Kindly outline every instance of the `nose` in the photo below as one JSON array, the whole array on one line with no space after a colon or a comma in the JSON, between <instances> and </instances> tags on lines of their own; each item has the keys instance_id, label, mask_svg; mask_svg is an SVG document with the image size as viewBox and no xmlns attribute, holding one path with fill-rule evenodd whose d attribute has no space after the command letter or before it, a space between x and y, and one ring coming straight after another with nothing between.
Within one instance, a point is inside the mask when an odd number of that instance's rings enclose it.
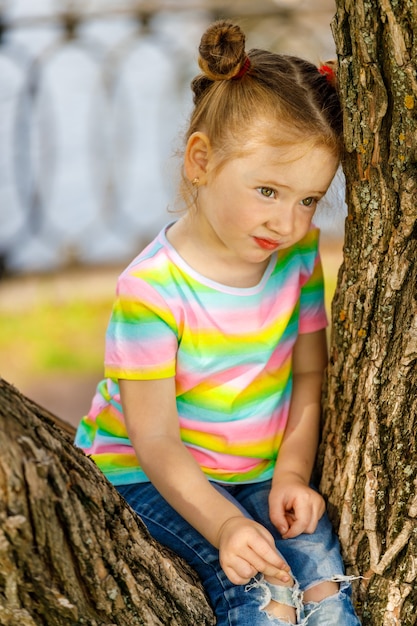
<instances>
[{"instance_id":1,"label":"nose","mask_svg":"<svg viewBox=\"0 0 417 626\"><path fill-rule=\"evenodd\" d=\"M269 230L281 236L288 236L292 234L294 228L295 220L295 213L293 205L285 204L287 205L282 205L275 210L266 224Z\"/></svg>"}]
</instances>

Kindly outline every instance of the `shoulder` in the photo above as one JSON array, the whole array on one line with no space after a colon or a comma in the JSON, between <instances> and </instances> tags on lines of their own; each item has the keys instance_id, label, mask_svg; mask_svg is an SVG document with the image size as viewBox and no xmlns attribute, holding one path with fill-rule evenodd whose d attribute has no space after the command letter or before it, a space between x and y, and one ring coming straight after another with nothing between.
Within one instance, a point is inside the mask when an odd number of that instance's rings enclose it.
<instances>
[{"instance_id":1,"label":"shoulder","mask_svg":"<svg viewBox=\"0 0 417 626\"><path fill-rule=\"evenodd\" d=\"M117 292L123 291L136 284L147 283L155 288L167 281L171 261L168 252L164 228L129 264L123 271L118 278L117 283Z\"/></svg>"},{"instance_id":2,"label":"shoulder","mask_svg":"<svg viewBox=\"0 0 417 626\"><path fill-rule=\"evenodd\" d=\"M137 271L145 270L148 267L152 267L153 263L164 262L167 257L165 231L165 229L162 229L153 240L148 243L145 247L129 264L124 270L120 276L121 277L131 274Z\"/></svg>"}]
</instances>

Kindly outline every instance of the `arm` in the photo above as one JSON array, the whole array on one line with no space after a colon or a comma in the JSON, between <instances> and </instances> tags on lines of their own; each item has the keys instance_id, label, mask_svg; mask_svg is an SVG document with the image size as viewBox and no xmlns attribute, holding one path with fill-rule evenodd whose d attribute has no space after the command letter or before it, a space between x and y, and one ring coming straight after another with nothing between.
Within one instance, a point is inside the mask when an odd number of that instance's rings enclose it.
<instances>
[{"instance_id":1,"label":"arm","mask_svg":"<svg viewBox=\"0 0 417 626\"><path fill-rule=\"evenodd\" d=\"M282 578L284 582L288 580L288 568L276 551L272 536L263 526L245 517L235 505L221 495L209 482L194 459L180 439L175 391L175 378L167 378L162 380L140 381L119 380L120 392L127 431L140 463L148 477L164 498L198 531L220 551L220 562L227 576L234 584L244 584L259 571Z\"/></svg>"},{"instance_id":2,"label":"arm","mask_svg":"<svg viewBox=\"0 0 417 626\"><path fill-rule=\"evenodd\" d=\"M293 350L293 389L289 417L286 429L276 465L270 496L270 512L272 521L284 538L294 537L304 532L313 533L325 509L324 499L308 486L310 480L318 445L321 408L321 395L323 371L327 363L327 351L325 330L299 335Z\"/></svg>"}]
</instances>

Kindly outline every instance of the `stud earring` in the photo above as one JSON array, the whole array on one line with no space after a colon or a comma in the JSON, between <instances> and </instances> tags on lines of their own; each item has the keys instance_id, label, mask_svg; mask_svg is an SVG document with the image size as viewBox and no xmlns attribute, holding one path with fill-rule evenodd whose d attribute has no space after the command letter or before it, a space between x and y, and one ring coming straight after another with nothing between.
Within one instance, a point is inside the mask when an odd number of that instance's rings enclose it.
<instances>
[{"instance_id":1,"label":"stud earring","mask_svg":"<svg viewBox=\"0 0 417 626\"><path fill-rule=\"evenodd\" d=\"M200 181L201 180L197 177L195 177L191 182L191 183L194 187L198 186L198 185Z\"/></svg>"}]
</instances>

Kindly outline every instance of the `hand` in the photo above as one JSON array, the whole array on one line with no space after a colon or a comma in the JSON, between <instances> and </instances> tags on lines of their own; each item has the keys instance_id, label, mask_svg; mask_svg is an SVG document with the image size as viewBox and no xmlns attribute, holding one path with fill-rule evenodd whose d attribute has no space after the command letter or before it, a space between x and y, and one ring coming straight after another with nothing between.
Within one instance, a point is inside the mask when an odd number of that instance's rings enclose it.
<instances>
[{"instance_id":1,"label":"hand","mask_svg":"<svg viewBox=\"0 0 417 626\"><path fill-rule=\"evenodd\" d=\"M287 475L274 482L269 498L270 517L272 522L284 539L295 537L303 533L312 534L315 530L319 520L325 512L325 503L323 497L303 482L302 479L296 476Z\"/></svg>"},{"instance_id":2,"label":"hand","mask_svg":"<svg viewBox=\"0 0 417 626\"><path fill-rule=\"evenodd\" d=\"M276 549L273 537L266 528L254 521L242 516L227 519L220 529L218 539L221 566L226 575L232 583L241 585L249 582L251 578L259 572L269 576L273 576L284 583L288 583L291 579L288 573L290 569L289 565L280 556Z\"/></svg>"}]
</instances>

